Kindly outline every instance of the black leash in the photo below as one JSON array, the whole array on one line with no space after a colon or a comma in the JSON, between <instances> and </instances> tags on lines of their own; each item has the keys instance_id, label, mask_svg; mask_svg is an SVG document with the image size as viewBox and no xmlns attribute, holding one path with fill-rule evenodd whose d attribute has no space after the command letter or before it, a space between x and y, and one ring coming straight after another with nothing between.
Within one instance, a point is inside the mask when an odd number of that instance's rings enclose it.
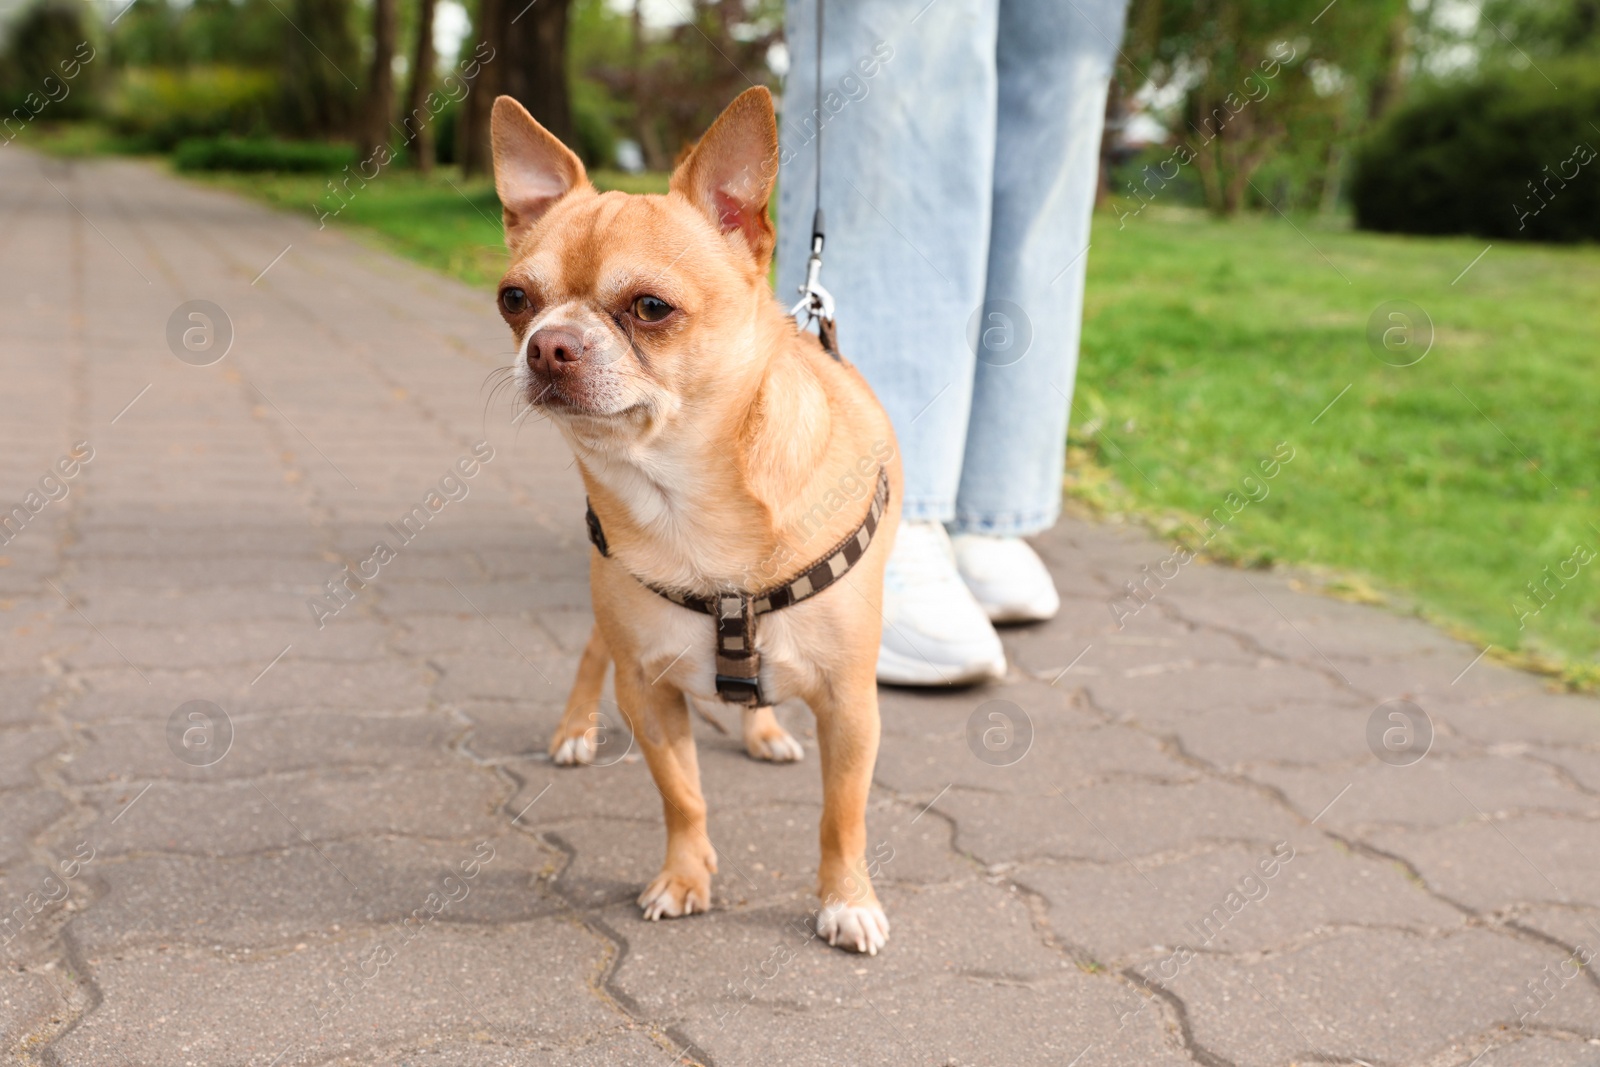
<instances>
[{"instance_id":1,"label":"black leash","mask_svg":"<svg viewBox=\"0 0 1600 1067\"><path fill-rule=\"evenodd\" d=\"M810 253L808 257L806 278L799 290L802 298L789 312L796 317L803 311L806 315L804 326L808 327L813 320L817 322L819 338L825 351L836 360L842 360L838 350L834 298L819 282L824 244L824 216L821 204L822 146L824 115L822 104L822 55L824 26L824 0L816 0L814 67L814 113L817 124L815 157L814 210Z\"/></svg>"}]
</instances>

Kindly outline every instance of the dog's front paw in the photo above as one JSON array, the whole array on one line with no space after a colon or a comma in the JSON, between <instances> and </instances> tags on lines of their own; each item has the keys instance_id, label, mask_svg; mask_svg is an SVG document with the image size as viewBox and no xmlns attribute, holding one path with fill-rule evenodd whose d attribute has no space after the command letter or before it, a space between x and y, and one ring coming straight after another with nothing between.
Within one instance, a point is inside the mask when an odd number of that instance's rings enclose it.
<instances>
[{"instance_id":1,"label":"dog's front paw","mask_svg":"<svg viewBox=\"0 0 1600 1067\"><path fill-rule=\"evenodd\" d=\"M887 943L889 932L889 923L881 906L874 903L865 905L851 905L831 904L825 906L819 911L816 922L817 932L831 945L873 955Z\"/></svg>"},{"instance_id":2,"label":"dog's front paw","mask_svg":"<svg viewBox=\"0 0 1600 1067\"><path fill-rule=\"evenodd\" d=\"M777 722L772 707L746 709L743 720L743 738L748 753L752 758L774 762L795 762L803 759L804 751L800 743Z\"/></svg>"},{"instance_id":3,"label":"dog's front paw","mask_svg":"<svg viewBox=\"0 0 1600 1067\"><path fill-rule=\"evenodd\" d=\"M646 920L657 921L662 917L675 918L699 912L708 912L710 905L710 873L703 872L697 876L689 876L670 868L662 870L637 899Z\"/></svg>"},{"instance_id":4,"label":"dog's front paw","mask_svg":"<svg viewBox=\"0 0 1600 1067\"><path fill-rule=\"evenodd\" d=\"M560 766L575 766L591 764L595 758L597 733L594 729L586 729L574 734L564 735L559 731L549 744L548 751L554 763Z\"/></svg>"}]
</instances>

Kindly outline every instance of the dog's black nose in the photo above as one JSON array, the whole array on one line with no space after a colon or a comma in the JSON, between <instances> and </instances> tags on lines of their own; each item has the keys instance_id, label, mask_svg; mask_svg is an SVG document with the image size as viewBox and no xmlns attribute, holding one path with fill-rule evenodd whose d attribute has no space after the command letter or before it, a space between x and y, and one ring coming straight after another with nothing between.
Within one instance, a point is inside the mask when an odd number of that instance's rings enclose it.
<instances>
[{"instance_id":1,"label":"dog's black nose","mask_svg":"<svg viewBox=\"0 0 1600 1067\"><path fill-rule=\"evenodd\" d=\"M544 327L535 332L528 342L527 357L530 366L537 366L542 363L549 369L557 369L560 365L575 363L582 357L582 339L572 330L560 327Z\"/></svg>"}]
</instances>

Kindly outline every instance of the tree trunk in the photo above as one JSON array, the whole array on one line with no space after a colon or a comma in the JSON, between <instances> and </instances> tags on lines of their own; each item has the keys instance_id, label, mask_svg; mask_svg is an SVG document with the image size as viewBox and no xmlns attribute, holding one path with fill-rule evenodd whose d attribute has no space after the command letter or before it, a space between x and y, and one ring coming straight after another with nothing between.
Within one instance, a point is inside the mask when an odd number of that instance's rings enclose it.
<instances>
[{"instance_id":1,"label":"tree trunk","mask_svg":"<svg viewBox=\"0 0 1600 1067\"><path fill-rule=\"evenodd\" d=\"M566 44L568 17L571 0L507 0L503 13L508 19L505 30L506 53L501 78L501 91L515 98L549 131L570 147L576 147L566 73Z\"/></svg>"},{"instance_id":2,"label":"tree trunk","mask_svg":"<svg viewBox=\"0 0 1600 1067\"><path fill-rule=\"evenodd\" d=\"M412 67L404 123L405 132L409 139L413 164L422 173L426 174L432 170L435 155L434 116L427 106L427 99L431 91L434 77L435 55L433 43L433 26L436 0L419 0L417 38Z\"/></svg>"},{"instance_id":3,"label":"tree trunk","mask_svg":"<svg viewBox=\"0 0 1600 1067\"><path fill-rule=\"evenodd\" d=\"M468 79L466 96L460 118L457 151L464 176L480 175L489 172L492 161L489 138L490 119L494 99L501 91L501 72L505 64L504 3L500 0L480 0L478 8L478 43L472 56L478 65L476 73Z\"/></svg>"},{"instance_id":4,"label":"tree trunk","mask_svg":"<svg viewBox=\"0 0 1600 1067\"><path fill-rule=\"evenodd\" d=\"M373 55L359 153L363 161L372 160L378 149L390 143L394 98L393 60L396 46L396 0L373 0Z\"/></svg>"}]
</instances>

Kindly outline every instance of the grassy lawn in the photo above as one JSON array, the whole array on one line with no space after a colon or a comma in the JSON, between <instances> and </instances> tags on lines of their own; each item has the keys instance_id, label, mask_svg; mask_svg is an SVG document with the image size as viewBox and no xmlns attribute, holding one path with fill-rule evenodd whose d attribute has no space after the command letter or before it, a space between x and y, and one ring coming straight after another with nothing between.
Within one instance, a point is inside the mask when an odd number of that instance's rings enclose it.
<instances>
[{"instance_id":1,"label":"grassy lawn","mask_svg":"<svg viewBox=\"0 0 1600 1067\"><path fill-rule=\"evenodd\" d=\"M1213 553L1248 563L1280 560L1327 569L1334 587L1360 593L1369 581L1396 603L1548 670L1564 659L1569 682L1593 684L1600 641L1600 512L1592 495L1600 461L1600 360L1597 355L1600 249L1497 244L1464 274L1487 243L1476 239L1416 239L1314 229L1263 217L1220 223L1192 213L1148 211L1119 230L1115 215L1096 219L1073 447L1115 478L1110 485L1075 463L1075 491L1108 507L1140 509L1167 529L1221 506L1258 461L1287 440L1297 455L1212 543ZM1433 320L1433 348L1414 366L1387 366L1367 343L1367 320L1380 303L1411 300Z\"/></svg>"},{"instance_id":2,"label":"grassy lawn","mask_svg":"<svg viewBox=\"0 0 1600 1067\"><path fill-rule=\"evenodd\" d=\"M1591 494L1600 464L1600 360L1597 355L1600 249L1497 244L1465 273L1485 241L1377 236L1259 217L1220 223L1190 211L1153 206L1121 226L1111 213L1096 218L1078 395L1069 458L1068 492L1102 511L1132 514L1218 558L1253 566L1278 561L1307 567L1326 590L1421 613L1463 636L1497 646L1493 653L1591 687L1600 677L1600 513ZM427 180L396 169L358 190L330 225L353 226L364 238L477 286L491 286L504 266L497 201L487 180L465 181L448 169ZM1388 366L1367 342L1368 317L1390 300L1411 300L1433 323L1432 349L1412 366ZM202 178L311 216L339 205L315 176L214 175ZM659 192L665 177L598 174L602 187ZM1294 451L1274 479L1246 481L1283 441ZM1192 531L1208 513L1227 516L1227 526L1209 542Z\"/></svg>"}]
</instances>

